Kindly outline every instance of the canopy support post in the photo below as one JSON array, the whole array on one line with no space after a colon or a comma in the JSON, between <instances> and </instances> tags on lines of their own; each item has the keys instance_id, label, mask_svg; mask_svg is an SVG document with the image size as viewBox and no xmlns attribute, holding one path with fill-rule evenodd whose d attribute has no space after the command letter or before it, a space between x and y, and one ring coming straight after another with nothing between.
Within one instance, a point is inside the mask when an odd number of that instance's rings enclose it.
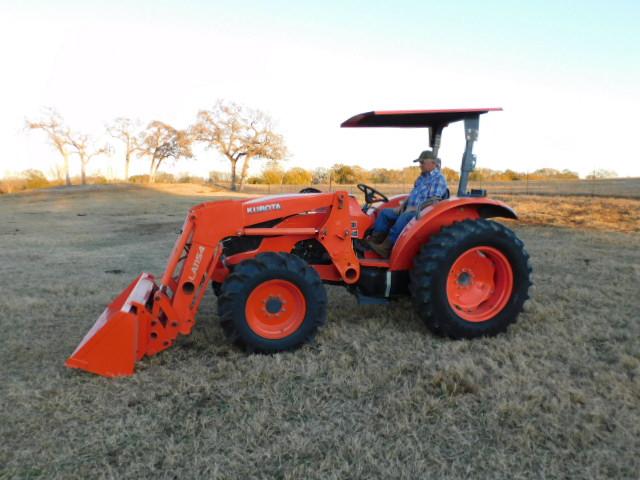
<instances>
[{"instance_id":1,"label":"canopy support post","mask_svg":"<svg viewBox=\"0 0 640 480\"><path fill-rule=\"evenodd\" d=\"M473 144L478 139L479 123L479 115L475 115L464 119L464 124L466 144L462 160L460 180L459 181L457 197L469 196L467 190L469 175L475 168L476 162L476 157L473 153Z\"/></svg>"},{"instance_id":2,"label":"canopy support post","mask_svg":"<svg viewBox=\"0 0 640 480\"><path fill-rule=\"evenodd\" d=\"M438 158L437 157L441 142L442 132L446 125L438 125L434 125L433 127L429 127L429 146L431 147L434 157Z\"/></svg>"}]
</instances>

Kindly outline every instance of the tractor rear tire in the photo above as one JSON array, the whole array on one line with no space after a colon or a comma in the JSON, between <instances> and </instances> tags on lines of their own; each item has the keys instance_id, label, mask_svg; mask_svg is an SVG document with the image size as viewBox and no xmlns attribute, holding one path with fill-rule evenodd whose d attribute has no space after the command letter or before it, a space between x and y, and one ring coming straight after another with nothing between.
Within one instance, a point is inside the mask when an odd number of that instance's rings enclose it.
<instances>
[{"instance_id":1,"label":"tractor rear tire","mask_svg":"<svg viewBox=\"0 0 640 480\"><path fill-rule=\"evenodd\" d=\"M415 259L410 278L410 290L415 308L429 329L436 333L456 339L473 338L483 336L492 336L505 331L510 324L515 322L527 299L531 280L531 269L528 255L521 240L510 229L499 223L483 219L458 222L444 228L424 245Z\"/></svg>"},{"instance_id":2,"label":"tractor rear tire","mask_svg":"<svg viewBox=\"0 0 640 480\"><path fill-rule=\"evenodd\" d=\"M251 352L270 353L295 349L312 340L320 326L325 323L327 314L327 299L326 292L318 273L301 258L287 253L266 252L238 264L222 284L218 301L218 311L221 325L227 337L236 344Z\"/></svg>"}]
</instances>

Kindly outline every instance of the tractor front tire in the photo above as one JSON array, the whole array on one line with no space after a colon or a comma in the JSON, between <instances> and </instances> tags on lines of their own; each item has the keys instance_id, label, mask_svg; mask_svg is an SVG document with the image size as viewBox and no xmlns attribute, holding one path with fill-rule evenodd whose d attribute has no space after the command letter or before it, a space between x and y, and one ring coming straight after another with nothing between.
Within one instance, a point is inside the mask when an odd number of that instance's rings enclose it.
<instances>
[{"instance_id":1,"label":"tractor front tire","mask_svg":"<svg viewBox=\"0 0 640 480\"><path fill-rule=\"evenodd\" d=\"M267 252L239 263L221 285L218 301L218 311L220 322L227 337L236 344L251 352L270 353L295 349L312 340L320 326L325 323L327 312L327 300L325 288L317 272L303 260L297 256L286 253Z\"/></svg>"},{"instance_id":2,"label":"tractor front tire","mask_svg":"<svg viewBox=\"0 0 640 480\"><path fill-rule=\"evenodd\" d=\"M410 278L410 289L414 305L418 313L433 332L456 339L473 338L481 336L492 336L505 331L510 324L515 322L528 296L528 290L531 285L529 257L522 242L510 229L499 223L483 219L458 222L444 228L422 247L415 259Z\"/></svg>"}]
</instances>

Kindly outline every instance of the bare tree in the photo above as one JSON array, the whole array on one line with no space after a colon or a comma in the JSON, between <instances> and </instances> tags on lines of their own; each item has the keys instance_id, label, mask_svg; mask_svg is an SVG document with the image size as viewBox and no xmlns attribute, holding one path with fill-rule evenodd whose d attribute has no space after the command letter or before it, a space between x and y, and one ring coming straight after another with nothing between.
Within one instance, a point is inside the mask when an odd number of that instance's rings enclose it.
<instances>
[{"instance_id":1,"label":"bare tree","mask_svg":"<svg viewBox=\"0 0 640 480\"><path fill-rule=\"evenodd\" d=\"M323 167L319 167L314 169L312 173L312 184L319 184L328 183L332 173L330 169Z\"/></svg>"},{"instance_id":2,"label":"bare tree","mask_svg":"<svg viewBox=\"0 0 640 480\"><path fill-rule=\"evenodd\" d=\"M81 184L86 185L86 168L90 160L96 156L110 153L112 148L107 144L99 145L89 136L85 134L75 133L71 133L69 136L69 141L72 148L74 149L80 160L81 166Z\"/></svg>"},{"instance_id":3,"label":"bare tree","mask_svg":"<svg viewBox=\"0 0 640 480\"><path fill-rule=\"evenodd\" d=\"M54 164L48 171L49 175L54 178L54 180L60 182L64 180L64 169L63 165L59 164Z\"/></svg>"},{"instance_id":4,"label":"bare tree","mask_svg":"<svg viewBox=\"0 0 640 480\"><path fill-rule=\"evenodd\" d=\"M250 109L232 102L226 102L219 100L211 110L202 110L198 114L196 123L190 128L194 140L205 143L208 149L215 148L231 162L231 190L241 190L248 173L251 158L260 158L274 160L282 160L287 153L282 136L273 131L270 117L261 111ZM237 173L237 163L243 157L243 164L239 180Z\"/></svg>"},{"instance_id":5,"label":"bare tree","mask_svg":"<svg viewBox=\"0 0 640 480\"><path fill-rule=\"evenodd\" d=\"M41 130L45 132L51 145L60 153L63 158L63 169L65 178L65 182L67 186L71 185L69 169L69 159L71 152L68 150L71 144L70 139L70 130L65 124L60 114L54 108L46 108L41 119L34 121L26 120L26 128L30 130Z\"/></svg>"},{"instance_id":6,"label":"bare tree","mask_svg":"<svg viewBox=\"0 0 640 480\"><path fill-rule=\"evenodd\" d=\"M129 167L132 156L140 150L140 145L137 131L140 127L139 122L123 117L119 117L114 120L113 123L107 126L107 132L114 138L121 140L125 146L125 163L124 178L127 182L129 175Z\"/></svg>"},{"instance_id":7,"label":"bare tree","mask_svg":"<svg viewBox=\"0 0 640 480\"><path fill-rule=\"evenodd\" d=\"M145 132L142 134L138 151L141 156L148 156L151 162L150 167L149 182L153 184L156 175L163 161L169 158L178 159L182 157L188 158L192 157L191 144L191 138L187 131L176 129L170 125L159 121L153 121L148 126Z\"/></svg>"},{"instance_id":8,"label":"bare tree","mask_svg":"<svg viewBox=\"0 0 640 480\"><path fill-rule=\"evenodd\" d=\"M283 183L283 178L285 174L285 170L284 169L277 160L269 160L263 169L261 177L264 182L270 185L279 185Z\"/></svg>"},{"instance_id":9,"label":"bare tree","mask_svg":"<svg viewBox=\"0 0 640 480\"><path fill-rule=\"evenodd\" d=\"M612 170L600 169L595 169L597 170L593 170L590 174L586 176L586 179L590 180L615 178L618 176L616 172Z\"/></svg>"}]
</instances>

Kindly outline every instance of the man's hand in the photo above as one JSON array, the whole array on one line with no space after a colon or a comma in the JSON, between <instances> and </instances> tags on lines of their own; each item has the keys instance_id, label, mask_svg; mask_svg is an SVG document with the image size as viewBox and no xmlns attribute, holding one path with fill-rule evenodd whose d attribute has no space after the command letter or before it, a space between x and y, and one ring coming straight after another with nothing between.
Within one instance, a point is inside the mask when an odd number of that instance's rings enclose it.
<instances>
[{"instance_id":1,"label":"man's hand","mask_svg":"<svg viewBox=\"0 0 640 480\"><path fill-rule=\"evenodd\" d=\"M434 205L442 200L438 197L431 197L425 201L419 206L419 210L423 210L425 208L429 206L430 206Z\"/></svg>"},{"instance_id":2,"label":"man's hand","mask_svg":"<svg viewBox=\"0 0 640 480\"><path fill-rule=\"evenodd\" d=\"M394 208L393 211L397 214L399 215L405 211L406 201L407 200L402 200L404 201L401 201L399 206Z\"/></svg>"}]
</instances>

